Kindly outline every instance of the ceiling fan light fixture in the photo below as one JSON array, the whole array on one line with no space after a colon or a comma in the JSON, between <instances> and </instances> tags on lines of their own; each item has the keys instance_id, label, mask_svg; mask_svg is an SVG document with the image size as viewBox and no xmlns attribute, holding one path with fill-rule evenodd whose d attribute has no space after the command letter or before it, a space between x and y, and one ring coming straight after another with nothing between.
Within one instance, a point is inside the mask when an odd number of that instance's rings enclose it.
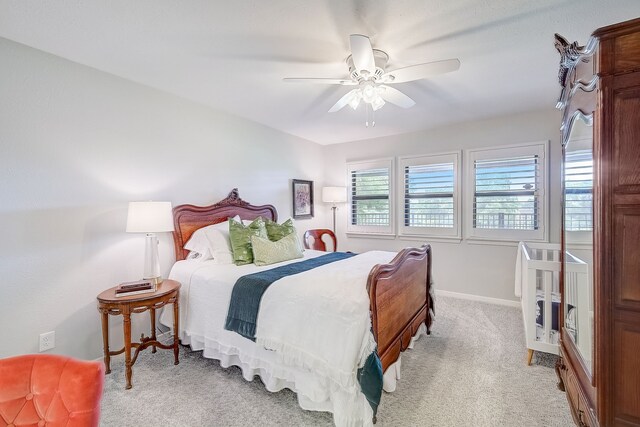
<instances>
[{"instance_id":1,"label":"ceiling fan light fixture","mask_svg":"<svg viewBox=\"0 0 640 427\"><path fill-rule=\"evenodd\" d=\"M379 96L378 95L376 88L373 83L368 82L363 85L363 86L361 90L363 101L367 103L372 103L375 98Z\"/></svg>"},{"instance_id":2,"label":"ceiling fan light fixture","mask_svg":"<svg viewBox=\"0 0 640 427\"><path fill-rule=\"evenodd\" d=\"M354 110L356 110L360 103L361 97L361 95L359 91L355 91L353 94L352 98L350 99L348 103L350 107Z\"/></svg>"},{"instance_id":3,"label":"ceiling fan light fixture","mask_svg":"<svg viewBox=\"0 0 640 427\"><path fill-rule=\"evenodd\" d=\"M385 101L378 95L376 95L376 96L371 103L371 106L374 112L381 108L385 105Z\"/></svg>"}]
</instances>

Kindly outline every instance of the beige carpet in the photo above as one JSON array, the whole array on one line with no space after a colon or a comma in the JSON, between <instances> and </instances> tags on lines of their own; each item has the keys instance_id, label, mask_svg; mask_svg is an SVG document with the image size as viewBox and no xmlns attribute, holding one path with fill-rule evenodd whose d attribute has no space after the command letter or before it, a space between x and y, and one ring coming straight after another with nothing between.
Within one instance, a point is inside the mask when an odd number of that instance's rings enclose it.
<instances>
[{"instance_id":1,"label":"beige carpet","mask_svg":"<svg viewBox=\"0 0 640 427\"><path fill-rule=\"evenodd\" d=\"M448 298L439 298L436 307L437 316L431 336L421 338L413 349L403 354L403 377L394 393L384 393L378 416L378 426L573 426L564 392L557 391L553 357L537 354L531 367L527 366L521 313L519 309ZM123 359L112 360L112 373L106 377L101 426L333 426L330 414L305 411L298 407L295 394L287 390L276 393L267 392L258 378L246 383L238 368L222 369L217 361L205 359L200 354L183 347L180 366L173 366L171 352L160 351L154 355L147 351L142 353L134 368L134 389L124 391Z\"/></svg>"}]
</instances>

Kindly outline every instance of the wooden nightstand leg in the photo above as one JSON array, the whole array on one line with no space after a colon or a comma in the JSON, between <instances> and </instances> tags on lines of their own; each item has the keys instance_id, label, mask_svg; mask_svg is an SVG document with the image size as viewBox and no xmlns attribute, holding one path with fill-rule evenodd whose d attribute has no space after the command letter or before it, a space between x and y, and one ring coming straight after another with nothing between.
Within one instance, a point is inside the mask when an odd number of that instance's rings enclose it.
<instances>
[{"instance_id":1,"label":"wooden nightstand leg","mask_svg":"<svg viewBox=\"0 0 640 427\"><path fill-rule=\"evenodd\" d=\"M131 381L132 375L131 352L131 323L130 314L127 309L123 314L124 341L125 356L126 378L126 389L131 389L132 385Z\"/></svg>"},{"instance_id":2,"label":"wooden nightstand leg","mask_svg":"<svg viewBox=\"0 0 640 427\"><path fill-rule=\"evenodd\" d=\"M156 339L156 312L155 308L150 308L149 313L150 311L151 329L151 340L155 341ZM155 344L152 347L152 353L156 353L157 349Z\"/></svg>"},{"instance_id":3,"label":"wooden nightstand leg","mask_svg":"<svg viewBox=\"0 0 640 427\"><path fill-rule=\"evenodd\" d=\"M105 374L110 374L111 370L110 369L110 361L109 338L109 329L108 310L101 310L103 340L104 356Z\"/></svg>"},{"instance_id":4,"label":"wooden nightstand leg","mask_svg":"<svg viewBox=\"0 0 640 427\"><path fill-rule=\"evenodd\" d=\"M174 345L173 343L174 351L174 365L179 365L179 294L178 294L174 303L173 302L174 314Z\"/></svg>"}]
</instances>

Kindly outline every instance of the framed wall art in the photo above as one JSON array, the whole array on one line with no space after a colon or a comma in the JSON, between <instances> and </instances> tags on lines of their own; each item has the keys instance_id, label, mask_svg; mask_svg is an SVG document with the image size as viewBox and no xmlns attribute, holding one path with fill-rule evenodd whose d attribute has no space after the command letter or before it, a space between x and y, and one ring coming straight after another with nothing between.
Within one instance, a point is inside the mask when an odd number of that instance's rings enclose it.
<instances>
[{"instance_id":1,"label":"framed wall art","mask_svg":"<svg viewBox=\"0 0 640 427\"><path fill-rule=\"evenodd\" d=\"M292 182L293 219L304 219L313 218L314 213L313 181L293 179Z\"/></svg>"}]
</instances>

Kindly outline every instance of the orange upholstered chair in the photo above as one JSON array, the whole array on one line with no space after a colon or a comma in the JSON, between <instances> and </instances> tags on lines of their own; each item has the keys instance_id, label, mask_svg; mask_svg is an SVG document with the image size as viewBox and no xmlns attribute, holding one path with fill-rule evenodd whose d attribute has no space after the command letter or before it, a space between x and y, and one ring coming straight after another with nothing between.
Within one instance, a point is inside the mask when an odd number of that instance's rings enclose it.
<instances>
[{"instance_id":1,"label":"orange upholstered chair","mask_svg":"<svg viewBox=\"0 0 640 427\"><path fill-rule=\"evenodd\" d=\"M337 239L335 235L331 230L327 229L313 229L311 230L307 230L304 235L304 245L306 249L310 249L322 251L327 251L326 245L322 238L323 235L329 235L333 242L333 251L336 252L337 250Z\"/></svg>"},{"instance_id":2,"label":"orange upholstered chair","mask_svg":"<svg viewBox=\"0 0 640 427\"><path fill-rule=\"evenodd\" d=\"M55 427L62 426L75 427L98 426L104 376L103 363L82 361L58 355L24 355L0 360L0 427L39 426Z\"/></svg>"}]
</instances>

